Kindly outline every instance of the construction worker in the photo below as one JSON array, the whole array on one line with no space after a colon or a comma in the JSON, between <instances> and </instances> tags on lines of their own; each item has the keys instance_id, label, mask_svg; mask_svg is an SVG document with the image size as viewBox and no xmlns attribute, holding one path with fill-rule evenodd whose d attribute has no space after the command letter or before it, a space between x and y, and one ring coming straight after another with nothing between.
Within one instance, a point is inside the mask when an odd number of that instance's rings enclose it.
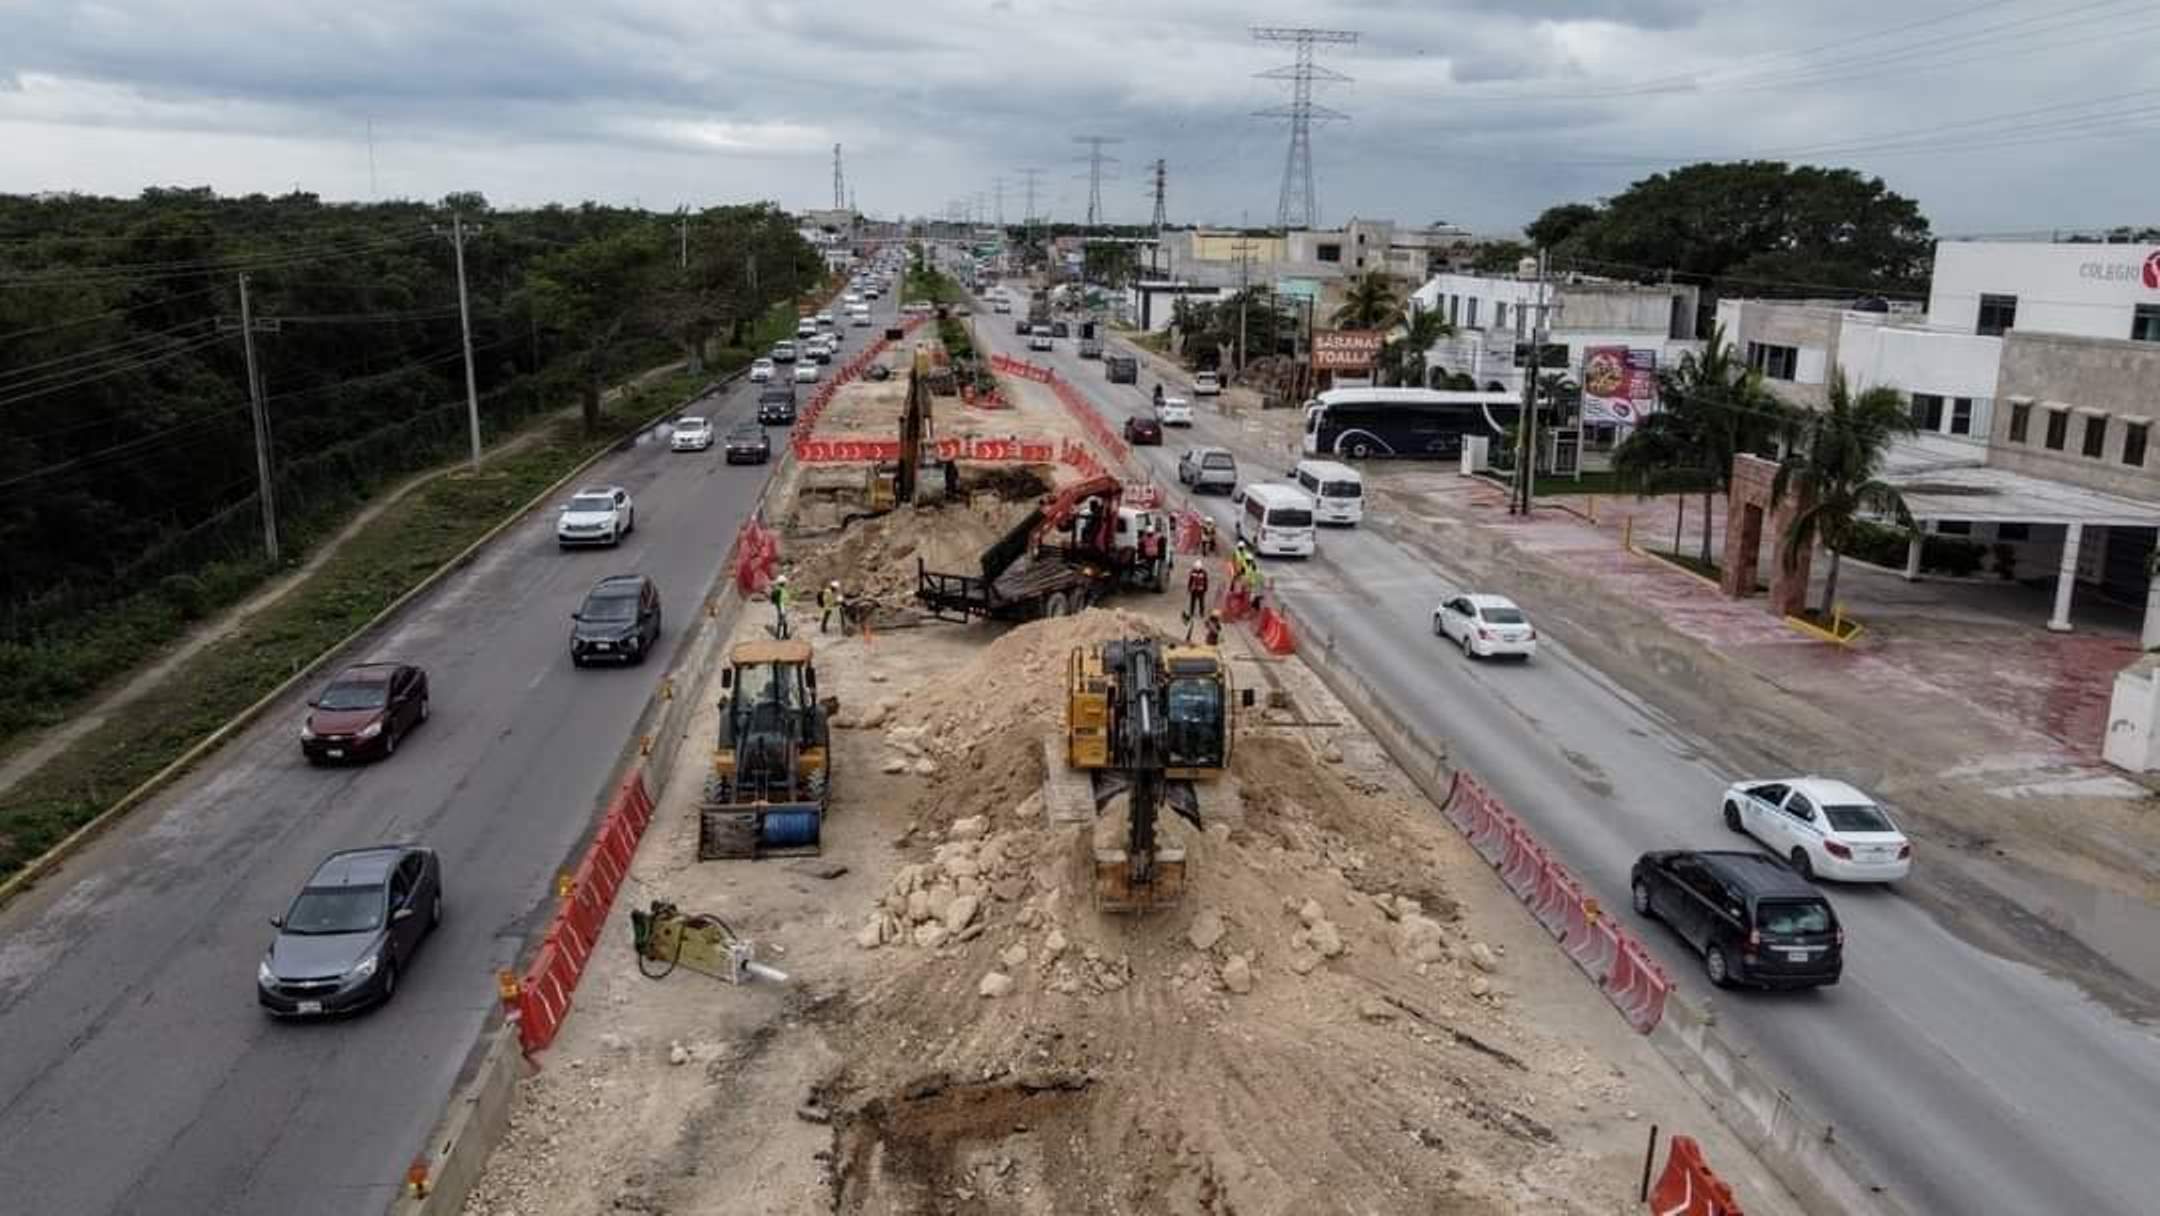
<instances>
[{"instance_id":1,"label":"construction worker","mask_svg":"<svg viewBox=\"0 0 2160 1216\"><path fill-rule=\"evenodd\" d=\"M834 617L840 614L844 598L837 580L830 580L820 592L819 601L821 611L820 634L829 633ZM844 618L842 624L843 636L845 631Z\"/></svg>"},{"instance_id":2,"label":"construction worker","mask_svg":"<svg viewBox=\"0 0 2160 1216\"><path fill-rule=\"evenodd\" d=\"M1187 578L1188 603L1184 618L1189 623L1204 613L1209 586L1209 580L1205 567L1202 563L1194 562Z\"/></svg>"},{"instance_id":3,"label":"construction worker","mask_svg":"<svg viewBox=\"0 0 2160 1216\"><path fill-rule=\"evenodd\" d=\"M1152 521L1144 524L1137 541L1138 555L1143 568L1146 572L1151 587L1158 590L1163 588L1165 575L1162 567L1163 547L1161 534L1156 531Z\"/></svg>"},{"instance_id":4,"label":"construction worker","mask_svg":"<svg viewBox=\"0 0 2160 1216\"><path fill-rule=\"evenodd\" d=\"M1165 396L1162 384L1159 382L1153 387L1152 404L1159 409Z\"/></svg>"},{"instance_id":5,"label":"construction worker","mask_svg":"<svg viewBox=\"0 0 2160 1216\"><path fill-rule=\"evenodd\" d=\"M769 594L770 599L776 614L775 637L786 639L789 635L787 616L787 608L790 595L787 575L781 574L776 577Z\"/></svg>"},{"instance_id":6,"label":"construction worker","mask_svg":"<svg viewBox=\"0 0 2160 1216\"><path fill-rule=\"evenodd\" d=\"M1212 556L1216 551L1216 525L1214 519L1209 516L1203 516L1201 520L1201 551L1203 555Z\"/></svg>"},{"instance_id":7,"label":"construction worker","mask_svg":"<svg viewBox=\"0 0 2160 1216\"><path fill-rule=\"evenodd\" d=\"M1206 619L1205 643L1210 646L1219 646L1221 640L1222 622L1218 613L1209 613Z\"/></svg>"}]
</instances>

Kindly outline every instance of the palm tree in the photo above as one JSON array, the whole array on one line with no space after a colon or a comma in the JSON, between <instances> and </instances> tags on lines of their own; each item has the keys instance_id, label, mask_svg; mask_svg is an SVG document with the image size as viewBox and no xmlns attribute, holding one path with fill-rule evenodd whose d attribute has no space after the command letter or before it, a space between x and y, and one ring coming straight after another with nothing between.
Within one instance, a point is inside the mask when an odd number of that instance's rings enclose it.
<instances>
[{"instance_id":1,"label":"palm tree","mask_svg":"<svg viewBox=\"0 0 2160 1216\"><path fill-rule=\"evenodd\" d=\"M1789 411L1762 383L1761 376L1738 360L1721 327L1714 330L1703 352L1685 354L1676 366L1660 373L1660 408L1632 430L1614 453L1614 470L1641 495L1699 486L1703 495L1704 526L1700 559L1706 565L1713 563L1713 500L1729 491L1732 464L1736 455L1760 449L1785 427ZM1684 504L1678 509L1684 525ZM1676 529L1675 551L1681 543Z\"/></svg>"},{"instance_id":2,"label":"palm tree","mask_svg":"<svg viewBox=\"0 0 2160 1216\"><path fill-rule=\"evenodd\" d=\"M1416 310L1408 316L1404 333L1387 344L1382 353L1382 363L1391 369L1396 384L1425 387L1428 351L1442 339L1455 335L1455 329L1438 310Z\"/></svg>"},{"instance_id":3,"label":"palm tree","mask_svg":"<svg viewBox=\"0 0 2160 1216\"><path fill-rule=\"evenodd\" d=\"M1393 281L1384 271L1374 270L1352 280L1346 293L1345 301L1332 315L1332 322L1339 327L1353 329L1381 329L1390 327L1398 318L1400 309Z\"/></svg>"},{"instance_id":4,"label":"palm tree","mask_svg":"<svg viewBox=\"0 0 2160 1216\"><path fill-rule=\"evenodd\" d=\"M1830 555L1821 615L1828 619L1835 607L1840 555L1850 543L1864 515L1891 516L1908 530L1916 526L1900 492L1879 478L1894 440L1915 431L1906 402L1895 390L1879 386L1854 393L1840 368L1827 385L1825 409L1793 420L1791 439L1772 485L1772 510L1793 493L1801 504L1786 532L1784 563L1788 572L1797 569L1801 557L1819 541Z\"/></svg>"}]
</instances>

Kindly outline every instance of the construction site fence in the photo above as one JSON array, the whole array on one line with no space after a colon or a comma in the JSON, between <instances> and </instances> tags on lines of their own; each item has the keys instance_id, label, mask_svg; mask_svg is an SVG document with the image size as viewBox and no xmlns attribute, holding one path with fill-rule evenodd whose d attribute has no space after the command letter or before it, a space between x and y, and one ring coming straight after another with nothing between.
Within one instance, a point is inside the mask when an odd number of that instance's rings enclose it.
<instances>
[{"instance_id":1,"label":"construction site fence","mask_svg":"<svg viewBox=\"0 0 2160 1216\"><path fill-rule=\"evenodd\" d=\"M516 1015L521 1046L527 1054L547 1048L568 1016L577 984L607 922L614 897L627 872L655 806L640 765L623 778L609 802L592 843L558 895L558 905L539 950L521 980L504 996Z\"/></svg>"},{"instance_id":2,"label":"construction site fence","mask_svg":"<svg viewBox=\"0 0 2160 1216\"><path fill-rule=\"evenodd\" d=\"M798 412L797 420L791 432L794 441L801 442L809 438L819 417L830 404L841 387L862 377L872 365L878 361L893 344L891 339L880 337L839 368L829 379L821 381L812 392L809 400ZM902 318L903 341L924 323L924 316L915 315Z\"/></svg>"},{"instance_id":3,"label":"construction site fence","mask_svg":"<svg viewBox=\"0 0 2160 1216\"><path fill-rule=\"evenodd\" d=\"M1666 1164L1649 1196L1648 1209L1657 1216L1744 1216L1743 1210L1727 1184L1720 1179L1708 1164L1699 1145L1691 1136L1675 1135L1670 1140Z\"/></svg>"},{"instance_id":4,"label":"construction site fence","mask_svg":"<svg viewBox=\"0 0 2160 1216\"><path fill-rule=\"evenodd\" d=\"M982 462L1050 463L1061 458L1058 446L1046 441L1025 441L1013 438L976 437L937 439L933 445L937 459ZM897 439L881 440L796 438L792 445L796 459L808 463L837 463L893 461L899 458L901 445Z\"/></svg>"}]
</instances>

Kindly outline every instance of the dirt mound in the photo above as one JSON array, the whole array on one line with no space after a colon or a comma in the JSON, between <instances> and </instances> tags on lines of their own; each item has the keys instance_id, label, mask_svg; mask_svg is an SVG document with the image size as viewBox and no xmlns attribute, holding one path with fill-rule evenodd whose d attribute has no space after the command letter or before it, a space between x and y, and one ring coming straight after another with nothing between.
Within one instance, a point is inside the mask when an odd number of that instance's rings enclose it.
<instances>
[{"instance_id":1,"label":"dirt mound","mask_svg":"<svg viewBox=\"0 0 2160 1216\"><path fill-rule=\"evenodd\" d=\"M1118 798L1102 820L1051 827L1025 779L1041 779L1040 734L1054 726L1063 657L1077 642L1145 631L1114 612L1016 628L969 667L905 707L897 737L944 759L911 814L910 860L866 913L856 943L889 959L891 970L827 1031L847 1063L820 1090L835 1116L834 1204L839 1212L1499 1212L1623 1210L1625 1202L1592 1156L1567 1149L1539 1114L1611 1087L1566 1045L1526 1040L1509 1014L1506 957L1465 935L1426 858L1441 827L1397 798L1345 780L1299 738L1247 733L1229 775L1249 809L1245 825L1164 823L1187 854L1187 896L1177 908L1141 916L1098 913L1089 896L1094 845L1122 843ZM959 733L976 720L1000 725L980 738Z\"/></svg>"},{"instance_id":2,"label":"dirt mound","mask_svg":"<svg viewBox=\"0 0 2160 1216\"><path fill-rule=\"evenodd\" d=\"M868 595L894 607L911 600L916 588L918 557L932 570L973 574L978 568L981 552L1024 518L1031 505L1011 502L995 495L983 495L969 500L929 506L903 506L888 514L851 523L831 538L796 540L797 553L787 567L792 582L808 596L831 580L838 580L850 596Z\"/></svg>"}]
</instances>

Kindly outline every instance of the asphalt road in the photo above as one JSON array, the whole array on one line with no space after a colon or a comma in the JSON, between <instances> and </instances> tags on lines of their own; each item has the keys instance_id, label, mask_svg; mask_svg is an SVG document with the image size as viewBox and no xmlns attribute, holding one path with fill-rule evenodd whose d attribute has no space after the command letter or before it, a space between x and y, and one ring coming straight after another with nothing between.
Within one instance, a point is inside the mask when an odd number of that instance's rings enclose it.
<instances>
[{"instance_id":1,"label":"asphalt road","mask_svg":"<svg viewBox=\"0 0 2160 1216\"><path fill-rule=\"evenodd\" d=\"M1849 931L1843 983L1805 994L1712 991L1692 951L1657 925L1635 924L1691 998L1713 1001L1723 1028L1865 1158L1914 1214L2146 1213L2155 1210L2153 1129L2160 1126L2160 1037L2115 1015L2070 984L1990 954L1956 936L1896 890L1835 887L1830 895ZM1721 827L1718 796L1735 775L1711 748L1574 656L1552 628L1541 629L1541 653L1531 665L1472 664L1431 634L1431 608L1455 582L1448 558L1415 533L1371 517L1359 529L1323 530L1314 560L1270 560L1278 597L1336 639L1335 660L1367 681L1408 724L1448 742L1452 755L1475 771L1581 875L1607 907L1627 909L1629 866L1643 850L1668 847L1748 847ZM1139 448L1141 461L1174 488L1176 452L1201 442L1231 447L1247 480L1282 480L1283 454L1253 450L1242 430L1202 402L1194 429L1171 429L1162 448ZM1114 425L1146 408L1155 377L1144 371L1138 386L1108 385L1099 363L1079 360L1068 341L1047 360L1100 404ZM1008 316L981 316L977 341L1015 357L1046 360L1023 350ZM1224 499L1202 498L1227 545L1233 517Z\"/></svg>"},{"instance_id":2,"label":"asphalt road","mask_svg":"<svg viewBox=\"0 0 2160 1216\"><path fill-rule=\"evenodd\" d=\"M628 570L652 575L662 592L666 652L683 637L739 526L761 494L770 466L725 466L721 452L669 453L664 423L592 467L585 481L626 486L637 501L637 529L619 550L556 551L552 510L535 511L352 656L396 656L430 672L433 715L385 764L316 770L303 763L295 733L308 692L300 692L0 915L0 1212L58 1216L110 1213L379 1213L394 1194L496 1005L494 971L513 964L551 903L552 878L587 830L636 716L667 664L574 670L566 653L570 616L594 578ZM426 842L443 856L446 921L403 976L395 1002L364 1016L324 1023L273 1023L255 1006L255 970L277 915L323 855L338 849L403 838ZM751 384L697 404L724 431L753 414ZM841 360L862 347L893 313L890 299L878 305L879 328L848 330Z\"/></svg>"}]
</instances>

